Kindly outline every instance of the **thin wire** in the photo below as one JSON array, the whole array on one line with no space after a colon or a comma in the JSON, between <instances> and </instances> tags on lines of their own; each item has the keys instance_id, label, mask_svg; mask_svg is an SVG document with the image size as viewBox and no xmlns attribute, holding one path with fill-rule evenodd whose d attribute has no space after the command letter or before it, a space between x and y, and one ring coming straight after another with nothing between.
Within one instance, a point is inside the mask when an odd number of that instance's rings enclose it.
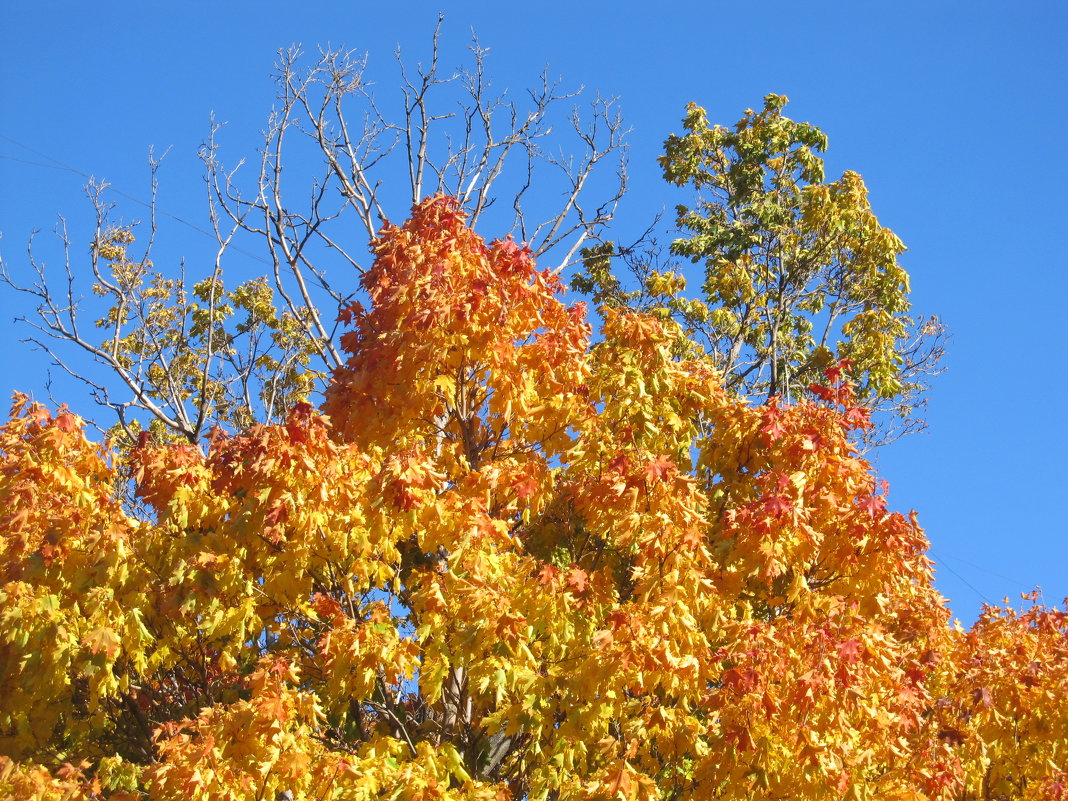
<instances>
[{"instance_id":1,"label":"thin wire","mask_svg":"<svg viewBox=\"0 0 1068 801\"><path fill-rule=\"evenodd\" d=\"M937 562L976 594L989 605L994 606L997 605L988 598L980 591L956 571L940 557L932 547L929 547L928 551Z\"/></svg>"},{"instance_id":2,"label":"thin wire","mask_svg":"<svg viewBox=\"0 0 1068 801\"><path fill-rule=\"evenodd\" d=\"M1010 582L1020 587L1027 587L1031 586L1029 583L1021 581L1017 578L1007 576L989 569L981 565L958 556L952 553L948 558L990 575Z\"/></svg>"},{"instance_id":3,"label":"thin wire","mask_svg":"<svg viewBox=\"0 0 1068 801\"><path fill-rule=\"evenodd\" d=\"M93 180L93 176L62 162L43 152L1 133L0 138L54 163L45 164L0 154L0 158L41 167L68 171L89 180ZM215 234L184 219L157 207L155 211L180 223L205 236L217 241ZM152 210L152 204L118 189L107 183L106 189L120 196ZM256 254L232 244L230 248L270 267L271 262Z\"/></svg>"},{"instance_id":4,"label":"thin wire","mask_svg":"<svg viewBox=\"0 0 1068 801\"><path fill-rule=\"evenodd\" d=\"M30 165L42 167L59 170L63 170L66 168L56 165L42 163L0 154L0 159L3 159Z\"/></svg>"}]
</instances>

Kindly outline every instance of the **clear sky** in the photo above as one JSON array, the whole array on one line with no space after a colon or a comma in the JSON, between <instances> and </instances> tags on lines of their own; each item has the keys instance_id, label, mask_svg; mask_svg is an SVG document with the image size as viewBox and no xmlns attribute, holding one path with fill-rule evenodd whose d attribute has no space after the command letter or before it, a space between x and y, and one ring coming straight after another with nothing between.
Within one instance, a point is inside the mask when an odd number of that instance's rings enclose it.
<instances>
[{"instance_id":1,"label":"clear sky","mask_svg":"<svg viewBox=\"0 0 1068 801\"><path fill-rule=\"evenodd\" d=\"M161 209L201 226L207 224L197 149L204 140L211 111L230 123L236 145L229 155L251 155L274 93L269 77L276 51L295 43L344 45L367 52L384 91L393 78L391 54L398 45L414 58L423 57L439 10L446 14L441 47L445 64L460 63L472 27L491 52L490 72L497 86L522 91L546 66L568 84L619 97L631 132L631 186L615 237L625 241L654 212L687 199L661 181L654 159L690 100L703 105L713 121L730 124L770 91L790 96L787 115L819 125L829 136L828 177L855 169L867 180L876 214L906 242L916 312L941 315L952 331L947 373L937 379L928 413L929 431L889 446L879 454L879 470L890 482L892 507L917 510L933 544L939 585L962 620L971 621L983 600L999 601L1041 585L1048 604L1068 596L1067 427L1068 364L1066 327L1068 203L1068 3L961 0L874 2L568 2L510 3L226 2L41 1L3 4L0 19L0 249L13 272L25 268L25 241L33 228L50 229L60 212L72 223L79 255L90 210L80 191L84 178L55 166L58 162L107 180L130 196L146 198L146 153L172 148L162 172ZM4 362L0 391L43 391L47 363L20 343L10 319L27 308L22 298L0 291ZM164 255L195 257L212 244L172 221L163 224ZM139 218L143 210L115 194L125 218ZM71 394L74 409L92 414L86 396Z\"/></svg>"}]
</instances>

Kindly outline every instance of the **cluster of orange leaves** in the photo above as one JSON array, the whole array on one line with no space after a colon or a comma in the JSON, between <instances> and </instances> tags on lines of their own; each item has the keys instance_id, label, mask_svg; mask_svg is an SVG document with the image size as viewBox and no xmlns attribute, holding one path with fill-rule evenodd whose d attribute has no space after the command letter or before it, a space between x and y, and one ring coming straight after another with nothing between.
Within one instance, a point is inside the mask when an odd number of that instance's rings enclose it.
<instances>
[{"instance_id":1,"label":"cluster of orange leaves","mask_svg":"<svg viewBox=\"0 0 1068 801\"><path fill-rule=\"evenodd\" d=\"M347 364L337 372L321 412L299 404L284 424L213 436L204 446L143 442L124 459L87 441L80 418L18 399L0 440L0 795L21 799L493 799L879 799L1068 798L1068 620L1061 610L988 608L968 633L949 624L917 522L888 509L886 490L849 442L868 421L835 374L818 403L755 405L727 395L709 361L677 358L679 331L655 317L607 310L596 342L582 306L565 306L557 275L537 269L528 251L509 240L485 245L450 198L432 198L402 227L386 226L364 285L371 308L345 307Z\"/></svg>"}]
</instances>

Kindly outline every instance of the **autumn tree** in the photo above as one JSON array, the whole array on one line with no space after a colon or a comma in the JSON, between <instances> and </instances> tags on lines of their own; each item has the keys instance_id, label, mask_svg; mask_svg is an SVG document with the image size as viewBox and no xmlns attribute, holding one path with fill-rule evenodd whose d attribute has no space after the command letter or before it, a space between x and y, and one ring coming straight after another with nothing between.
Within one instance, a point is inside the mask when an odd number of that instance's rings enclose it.
<instances>
[{"instance_id":1,"label":"autumn tree","mask_svg":"<svg viewBox=\"0 0 1068 801\"><path fill-rule=\"evenodd\" d=\"M943 672L945 696L932 713L941 727L939 736L955 746L964 776L964 798L1047 799L1057 801L1068 798L1068 774L1065 749L1068 742L1068 709L1063 702L1068 695L1068 617L1065 610L1039 606L1036 592L1024 597L1033 604L1022 612L1006 606L986 606L970 631L957 636Z\"/></svg>"},{"instance_id":2,"label":"autumn tree","mask_svg":"<svg viewBox=\"0 0 1068 801\"><path fill-rule=\"evenodd\" d=\"M319 396L331 371L344 362L337 343L336 309L350 302L357 279L369 268L364 258L384 219L401 217L424 197L444 192L461 200L473 228L488 224L501 235L509 232L558 266L570 263L584 243L599 239L627 185L625 132L615 99L584 96L543 73L526 92L515 95L493 85L487 63L488 50L473 40L466 62L454 69L444 64L439 45L440 19L427 57L414 66L397 52L398 77L392 91L375 90L366 55L343 49L321 49L312 60L297 47L280 52L274 76L278 99L252 163L226 157L222 124L213 119L201 152L207 188L207 224L216 247L208 264L156 265L152 253L161 236L156 198L161 159L150 157L151 197L149 218L141 225L120 219L103 182L87 187L94 214L90 242L72 241L65 219L58 226L60 270L50 266L31 240L28 271L0 262L6 284L30 298L36 309L22 318L31 344L47 353L64 372L87 385L94 401L113 413L119 438L131 444L145 426L161 437L179 437L195 444L214 424L240 428L254 422L278 422L299 399ZM234 279L249 258L258 262L263 274L248 280Z\"/></svg>"},{"instance_id":3,"label":"autumn tree","mask_svg":"<svg viewBox=\"0 0 1068 801\"><path fill-rule=\"evenodd\" d=\"M823 157L828 138L817 126L794 121L782 114L787 98L768 94L760 111L749 111L731 128L710 124L704 109L691 103L683 120L684 134L668 136L660 162L666 181L693 190L694 203L677 207L678 237L669 252L702 268L698 294L686 293L685 269L660 264L657 253L605 243L585 249L585 266L572 283L602 305L643 309L669 315L683 326L688 342L711 356L732 390L760 399L778 395L788 399L807 397L827 367L845 359L859 399L875 413L881 443L923 426L922 410L927 379L938 371L946 333L937 318L916 318L910 315L909 277L897 259L906 247L873 213L864 181L851 170L835 181L826 182ZM635 280L622 280L615 265L622 260Z\"/></svg>"},{"instance_id":4,"label":"autumn tree","mask_svg":"<svg viewBox=\"0 0 1068 801\"><path fill-rule=\"evenodd\" d=\"M565 306L559 272L536 267L533 251L505 238L488 244L470 228L458 199L435 195L416 205L408 222L384 227L361 283L369 301L342 308L344 362L333 374L322 410L297 402L280 422L212 433L204 450L189 442L156 443L146 434L125 457L89 443L81 418L19 399L0 435L0 789L15 798L210 799L881 799L1054 798L1063 791L1065 617L1057 611L989 612L968 635L950 627L916 520L889 510L885 488L850 444L852 433L871 424L845 368L832 365L816 398L753 405L730 391L710 354L683 354L686 332L665 317L609 308L595 339L583 305ZM118 487L129 480L142 506L118 502Z\"/></svg>"}]
</instances>

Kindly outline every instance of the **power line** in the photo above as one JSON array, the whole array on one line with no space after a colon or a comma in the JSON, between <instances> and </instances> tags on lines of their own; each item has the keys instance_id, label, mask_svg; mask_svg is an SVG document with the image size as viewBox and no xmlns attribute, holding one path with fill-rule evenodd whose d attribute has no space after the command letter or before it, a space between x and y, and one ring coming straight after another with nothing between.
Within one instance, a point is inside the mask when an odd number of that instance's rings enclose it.
<instances>
[{"instance_id":1,"label":"power line","mask_svg":"<svg viewBox=\"0 0 1068 801\"><path fill-rule=\"evenodd\" d=\"M93 180L93 176L56 159L50 155L12 138L0 132L0 138L52 162L52 164L47 164L5 155L0 155L4 159L40 167L67 171L89 180ZM176 221L205 236L217 241L215 234L178 216L156 207L155 212ZM106 189L128 200L153 210L152 204L118 189L111 184L107 184ZM232 249L266 265L271 266L271 262L259 255L232 244Z\"/></svg>"},{"instance_id":2,"label":"power line","mask_svg":"<svg viewBox=\"0 0 1068 801\"><path fill-rule=\"evenodd\" d=\"M948 558L990 575L1007 581L1019 587L1030 587L1031 585L1016 578L1010 577L992 570L984 566L968 560L952 553Z\"/></svg>"},{"instance_id":3,"label":"power line","mask_svg":"<svg viewBox=\"0 0 1068 801\"><path fill-rule=\"evenodd\" d=\"M32 153L48 160L58 167L75 173L81 175L87 179L92 177L68 165L63 163L53 157L22 142L0 133L0 138L4 139Z\"/></svg>"},{"instance_id":4,"label":"power line","mask_svg":"<svg viewBox=\"0 0 1068 801\"><path fill-rule=\"evenodd\" d=\"M989 605L994 606L997 605L988 598L979 590L956 571L941 557L935 551L933 547L929 547L928 551L937 562L977 595Z\"/></svg>"},{"instance_id":5,"label":"power line","mask_svg":"<svg viewBox=\"0 0 1068 801\"><path fill-rule=\"evenodd\" d=\"M65 168L57 165L47 164L41 162L37 162L6 155L0 154L0 159L4 159L29 165L42 167L64 171Z\"/></svg>"}]
</instances>

